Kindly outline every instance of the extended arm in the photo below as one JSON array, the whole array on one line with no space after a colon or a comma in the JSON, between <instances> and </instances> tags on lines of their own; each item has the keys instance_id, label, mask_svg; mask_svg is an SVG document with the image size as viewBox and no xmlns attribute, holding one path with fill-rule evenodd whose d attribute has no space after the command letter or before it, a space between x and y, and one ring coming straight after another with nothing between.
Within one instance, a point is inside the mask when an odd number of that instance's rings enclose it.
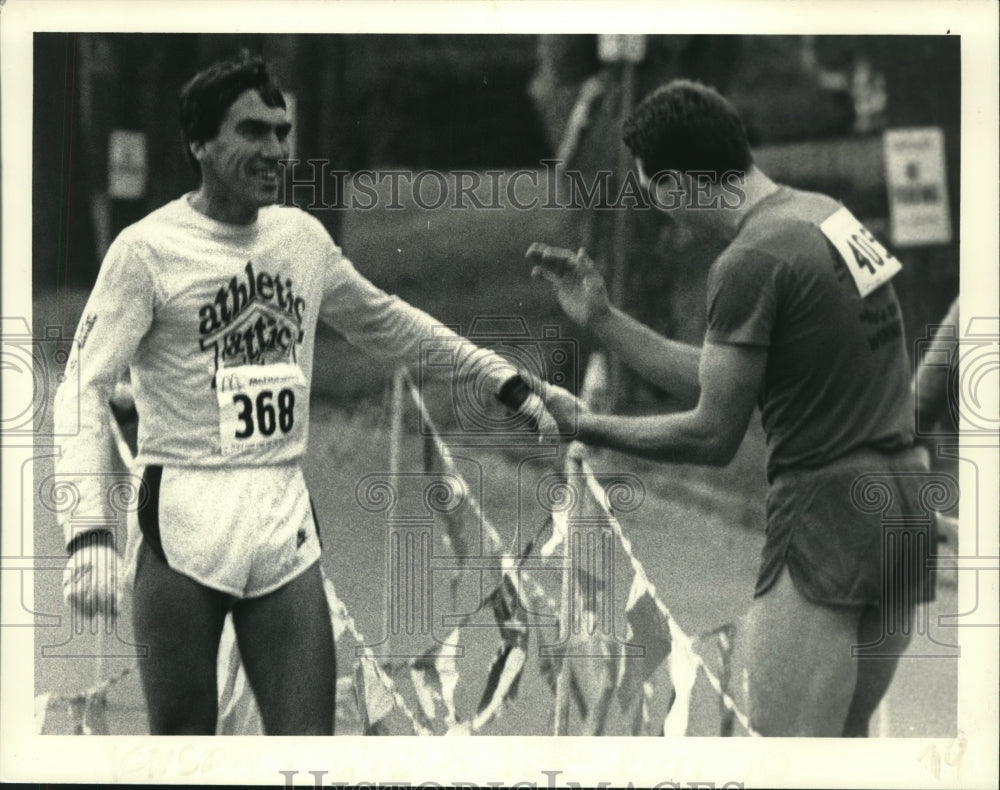
<instances>
[{"instance_id":1,"label":"extended arm","mask_svg":"<svg viewBox=\"0 0 1000 790\"><path fill-rule=\"evenodd\" d=\"M350 262L338 255L320 311L320 318L343 334L353 344L371 353L408 365L420 365L420 373L445 382L457 376L464 384L455 390L481 402L472 405L473 410L493 404L494 397L511 390L511 380L519 370L501 356L462 337L425 312L378 288L358 273ZM523 401L507 399L508 406L529 416L542 434L553 434L555 427L536 396Z\"/></svg>"},{"instance_id":2,"label":"extended arm","mask_svg":"<svg viewBox=\"0 0 1000 790\"><path fill-rule=\"evenodd\" d=\"M485 378L494 394L506 380L516 373L515 368L493 352L480 348L451 330L425 312L380 289L357 272L348 260L341 258L335 264L335 274L330 287L326 290L320 310L320 319L339 331L353 344L371 354L409 365L421 364L423 372L443 380L454 374Z\"/></svg>"},{"instance_id":3,"label":"extended arm","mask_svg":"<svg viewBox=\"0 0 1000 790\"><path fill-rule=\"evenodd\" d=\"M542 386L546 406L564 429L576 418L578 427L577 438L587 444L606 447L666 462L690 463L721 466L729 463L738 449L754 409L763 379L767 356L765 347L715 344L707 343L703 351L700 368L701 394L695 409L676 414L635 417L596 414L585 410L569 393L554 387Z\"/></svg>"},{"instance_id":4,"label":"extended arm","mask_svg":"<svg viewBox=\"0 0 1000 790\"><path fill-rule=\"evenodd\" d=\"M607 312L591 321L589 327L605 349L614 354L643 378L686 404L696 403L700 393L699 366L702 352L700 348L666 338L615 307L611 307Z\"/></svg>"}]
</instances>

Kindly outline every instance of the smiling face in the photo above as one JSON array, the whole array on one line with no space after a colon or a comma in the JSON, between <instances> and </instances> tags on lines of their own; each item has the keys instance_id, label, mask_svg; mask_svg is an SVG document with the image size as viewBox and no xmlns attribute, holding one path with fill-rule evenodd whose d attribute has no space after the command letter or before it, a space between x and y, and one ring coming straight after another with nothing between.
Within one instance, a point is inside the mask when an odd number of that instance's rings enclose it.
<instances>
[{"instance_id":1,"label":"smiling face","mask_svg":"<svg viewBox=\"0 0 1000 790\"><path fill-rule=\"evenodd\" d=\"M259 208L277 201L280 169L279 161L289 156L287 137L291 128L285 108L267 106L256 90L250 89L241 94L228 109L220 125L218 134L210 140L191 143L191 151L201 167L202 183L195 200L196 207L209 216L220 221L241 224L254 222Z\"/></svg>"}]
</instances>

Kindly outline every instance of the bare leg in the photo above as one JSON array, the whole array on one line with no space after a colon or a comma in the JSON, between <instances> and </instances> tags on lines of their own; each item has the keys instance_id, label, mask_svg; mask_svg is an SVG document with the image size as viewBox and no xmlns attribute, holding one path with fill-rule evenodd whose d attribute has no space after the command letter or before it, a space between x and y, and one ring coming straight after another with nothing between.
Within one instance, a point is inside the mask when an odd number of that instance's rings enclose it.
<instances>
[{"instance_id":1,"label":"bare leg","mask_svg":"<svg viewBox=\"0 0 1000 790\"><path fill-rule=\"evenodd\" d=\"M148 657L139 663L142 684L147 704L151 734L215 734L217 714L217 686L216 663L221 632L230 599L228 595L206 587L169 567L144 541L139 549L134 594L134 627L137 641L150 647Z\"/></svg>"},{"instance_id":2,"label":"bare leg","mask_svg":"<svg viewBox=\"0 0 1000 790\"><path fill-rule=\"evenodd\" d=\"M797 591L786 567L774 586L764 595L754 600L748 616L750 713L754 727L763 735L841 737L855 686L858 666L850 651L857 639L861 607L829 607L812 603Z\"/></svg>"},{"instance_id":3,"label":"bare leg","mask_svg":"<svg viewBox=\"0 0 1000 790\"><path fill-rule=\"evenodd\" d=\"M890 685L899 661L909 642L914 613L912 607L903 622L896 621L893 628L887 628L884 621L882 609L875 607L867 607L861 617L858 632L858 645L876 645L857 658L857 679L843 733L846 737L868 737L870 719Z\"/></svg>"},{"instance_id":4,"label":"bare leg","mask_svg":"<svg viewBox=\"0 0 1000 790\"><path fill-rule=\"evenodd\" d=\"M276 735L308 734L333 735L336 672L333 635L330 614L322 583L318 561L301 575L276 591L260 597L242 600L233 607L233 617L241 658L260 710L266 733Z\"/></svg>"}]
</instances>

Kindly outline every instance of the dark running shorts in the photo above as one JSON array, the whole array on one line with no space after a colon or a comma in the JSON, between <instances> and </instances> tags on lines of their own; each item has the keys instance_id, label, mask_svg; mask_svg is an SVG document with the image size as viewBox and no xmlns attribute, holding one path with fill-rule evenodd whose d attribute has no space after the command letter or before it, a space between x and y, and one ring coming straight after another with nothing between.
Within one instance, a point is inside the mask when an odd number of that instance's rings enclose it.
<instances>
[{"instance_id":1,"label":"dark running shorts","mask_svg":"<svg viewBox=\"0 0 1000 790\"><path fill-rule=\"evenodd\" d=\"M891 602L917 604L935 599L935 578L931 560L936 548L936 530L933 505L944 501L941 477L925 471L915 450L887 453L861 449L822 468L788 471L775 478L768 491L766 540L754 597L759 597L769 590L786 564L797 590L813 603L841 606L883 606Z\"/></svg>"}]
</instances>

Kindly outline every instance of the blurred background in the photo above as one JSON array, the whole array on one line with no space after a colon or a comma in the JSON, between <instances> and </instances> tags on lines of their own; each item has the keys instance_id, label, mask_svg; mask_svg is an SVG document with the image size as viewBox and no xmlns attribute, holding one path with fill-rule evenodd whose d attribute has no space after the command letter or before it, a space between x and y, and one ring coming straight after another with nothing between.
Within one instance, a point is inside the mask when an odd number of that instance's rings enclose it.
<instances>
[{"instance_id":1,"label":"blurred background","mask_svg":"<svg viewBox=\"0 0 1000 790\"><path fill-rule=\"evenodd\" d=\"M621 120L630 107L659 84L677 76L705 81L730 98L745 117L758 164L777 181L837 197L903 260L904 270L894 279L911 343L942 317L959 288L960 43L957 37L693 35L625 37L586 35L342 35L88 34L41 33L34 36L33 179L33 332L43 338L52 327L71 337L107 246L123 227L198 185L182 149L176 102L177 90L201 68L244 49L267 57L292 103L295 158L321 160L329 170L494 171L501 184L515 172L536 173L537 183L519 180L522 201L547 194L551 179L566 182L543 162L555 158L590 185L600 172L612 172L612 196L632 164L620 139ZM316 214L363 275L467 334L482 316L516 318L537 339L547 327L576 345L579 364L567 384L576 386L591 342L564 318L550 291L530 279L523 255L531 241L586 248L607 274L616 300L628 311L669 336L700 344L705 326L705 263L720 249L677 240L660 212L575 208L522 210L506 204L496 210L420 207L405 190L394 210L382 185L378 204L367 211L342 207L332 190L315 209L309 187L288 189L285 198ZM626 526L679 621L693 633L737 621L749 601L763 534L764 440L756 419L739 454L726 470L664 465L607 455L601 464L642 476L647 502ZM306 471L329 544L323 563L365 632L378 634L383 626L377 591L385 570L381 526L357 509L352 482L387 465L386 385L392 372L321 326L317 342L312 434ZM892 735L953 735L956 717L956 663L950 653L938 661L902 662L892 702ZM487 513L508 537L518 520L519 458L477 456L490 465L482 497ZM525 680L524 704L490 731L501 734L546 733L550 697L534 668ZM71 693L94 681L90 663L36 661L36 689ZM637 412L673 408L664 395L617 371L618 408ZM113 732L142 732L145 725L135 675L119 686ZM57 574L38 574L35 614L62 612ZM36 549L62 552L53 517L35 501ZM715 700L705 692L698 733L712 734ZM940 592L931 614L955 611L954 586ZM402 468L421 463L416 444L405 451ZM340 673L351 672L353 652L340 660ZM35 478L44 479L51 462L36 463ZM38 421L51 421L50 409L37 410Z\"/></svg>"},{"instance_id":2,"label":"blurred background","mask_svg":"<svg viewBox=\"0 0 1000 790\"><path fill-rule=\"evenodd\" d=\"M350 35L62 34L35 34L33 272L36 292L91 285L109 241L126 225L197 185L180 143L175 99L180 86L203 66L244 49L267 57L295 105L295 158L324 160L331 169L539 170L545 178L542 160L558 156L591 183L595 173L632 166L620 140L620 120L629 106L667 79L686 76L713 85L734 102L746 120L758 162L772 177L791 185L823 191L842 201L903 260L905 270L895 279L911 340L943 315L958 288L960 49L956 36L638 36L640 51L617 56L592 35ZM507 254L519 256L534 238L575 247L583 243L617 283L615 296L626 308L668 335L699 343L704 326L703 258L718 250L687 247L679 252L661 215L654 211L566 210L562 211L380 210L364 212L325 207L314 211L361 270L379 284L427 307L442 320L463 322L525 302L544 319L560 319ZM922 162L906 163L908 178L930 184L941 230L930 240L890 229L892 179L886 165L886 132L916 127L941 137ZM442 303L423 291L448 258L457 269ZM311 203L300 187L298 205Z\"/></svg>"}]
</instances>

